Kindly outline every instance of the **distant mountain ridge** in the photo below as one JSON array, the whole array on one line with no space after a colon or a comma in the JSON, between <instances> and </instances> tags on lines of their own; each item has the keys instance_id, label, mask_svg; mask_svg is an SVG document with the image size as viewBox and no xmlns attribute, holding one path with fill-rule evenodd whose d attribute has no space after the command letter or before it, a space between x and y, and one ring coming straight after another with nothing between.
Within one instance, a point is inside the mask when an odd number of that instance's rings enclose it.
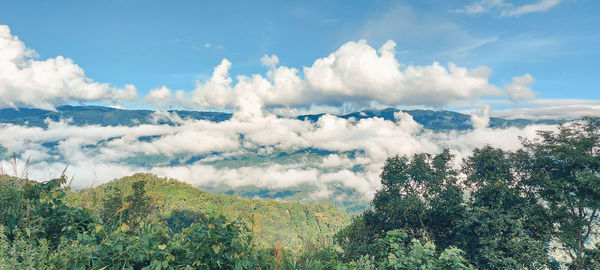
<instances>
[{"instance_id":1,"label":"distant mountain ridge","mask_svg":"<svg viewBox=\"0 0 600 270\"><path fill-rule=\"evenodd\" d=\"M5 123L47 128L46 118L56 122L62 119L72 119L72 124L77 126L90 125L113 126L134 126L140 124L150 124L154 123L165 124L175 124L169 120L163 119L156 122L152 116L155 111L149 110L129 110L98 106L76 106L65 105L56 108L56 111L28 108L12 109L14 108L0 109L0 123ZM394 113L402 111L411 115L416 122L433 131L452 130L465 130L473 128L470 115L444 110L402 110L394 108L388 108L381 110L367 110L336 116L347 119L352 118L357 120L377 117L396 122ZM232 113L205 111L169 110L170 113L175 113L183 119L206 120L216 122L220 122L228 120L232 117ZM532 124L556 124L558 120L548 120L506 119L490 117L490 128L503 128L511 126L522 127ZM300 120L315 122L325 114L309 114L295 117Z\"/></svg>"},{"instance_id":2,"label":"distant mountain ridge","mask_svg":"<svg viewBox=\"0 0 600 270\"><path fill-rule=\"evenodd\" d=\"M0 123L7 123L39 127L47 127L46 118L56 122L62 119L73 119L72 124L80 126L87 125L115 126L119 125L128 126L134 126L140 124L152 124L152 114L156 111L148 110L129 110L100 106L72 106L66 105L57 107L55 111L31 108L24 108L14 109L10 108L0 110ZM217 122L225 121L231 118L232 114L228 113L218 112L190 111L179 110L170 112L176 112L180 117L184 119L188 118L202 120L207 120ZM165 122L158 122L164 124L172 124Z\"/></svg>"},{"instance_id":3,"label":"distant mountain ridge","mask_svg":"<svg viewBox=\"0 0 600 270\"><path fill-rule=\"evenodd\" d=\"M377 117L396 122L394 114L400 111L407 113L412 116L415 121L427 128L435 131L448 130L466 130L472 128L471 117L470 115L444 110L402 110L394 108L388 108L381 110L366 110L337 116L346 119L353 118L357 120ZM532 124L557 124L558 120L536 120L518 119L510 120L501 118L491 117L489 126L492 128L503 128L512 126L523 127ZM316 121L325 114L315 114L313 115L306 115L298 116L298 119L312 121Z\"/></svg>"}]
</instances>

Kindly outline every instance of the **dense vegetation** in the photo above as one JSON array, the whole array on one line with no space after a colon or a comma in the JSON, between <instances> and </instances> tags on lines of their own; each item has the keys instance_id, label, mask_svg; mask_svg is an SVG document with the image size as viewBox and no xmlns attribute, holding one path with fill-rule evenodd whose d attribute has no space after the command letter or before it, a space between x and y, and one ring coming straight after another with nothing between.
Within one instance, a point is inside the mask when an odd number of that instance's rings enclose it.
<instances>
[{"instance_id":1,"label":"dense vegetation","mask_svg":"<svg viewBox=\"0 0 600 270\"><path fill-rule=\"evenodd\" d=\"M213 213L224 216L228 220L239 220L248 226L255 242L259 247L281 246L286 249L297 251L312 246L325 246L333 242L333 234L350 223L350 215L335 210L331 205L323 203L317 204L305 204L294 202L282 202L267 200L242 199L235 196L209 193L172 179L160 178L150 174L137 174L130 177L125 177L97 187L78 192L70 193L70 200L73 204L102 212L103 203L110 197L118 202L127 201L126 196L133 193L133 185L142 181L145 185L145 191L156 210L155 216L166 221L170 219L179 220L184 219L193 220L194 214L200 210L204 213Z\"/></svg>"},{"instance_id":2,"label":"dense vegetation","mask_svg":"<svg viewBox=\"0 0 600 270\"><path fill-rule=\"evenodd\" d=\"M81 193L72 193L62 186L67 182L65 176L42 183L4 176L0 180L0 213L2 220L0 227L0 269L374 269L378 264L383 267L413 267L426 264L437 269L465 269L469 266L458 249L449 249L438 255L433 244L414 241L409 246L405 245L407 235L400 231L390 231L376 244L388 257L378 263L373 257L365 256L356 261L342 261L341 251L329 243L327 247L311 242L299 252L276 245L266 248L253 241L254 231L238 219L232 221L219 214L182 208L172 209L169 204L164 204L162 209L151 196L153 189L147 186L161 181L188 187L180 183L147 175L139 174L105 187L105 192L98 192L98 189ZM294 232L280 227L289 234L306 235L306 232ZM83 194L97 197L86 203ZM317 222L322 222L323 216L317 215ZM120 190L119 184L129 189L125 191ZM305 224L304 229L311 229L311 224ZM210 202L206 205L224 205ZM283 221L270 221L281 225ZM214 195L223 198L229 197L224 195ZM81 207L90 204L93 208ZM190 197L183 196L183 202Z\"/></svg>"},{"instance_id":3,"label":"dense vegetation","mask_svg":"<svg viewBox=\"0 0 600 270\"><path fill-rule=\"evenodd\" d=\"M600 208L600 118L585 118L581 121L560 125L558 132L542 131L538 140L524 140L522 148L514 152L488 147L477 149L456 168L454 158L448 150L436 155L424 154L388 159L381 174L382 188L375 194L371 209L358 216L332 239L328 234L344 222L344 215L324 216L336 212L325 205L306 205L237 199L228 196L207 194L175 181L142 174L135 175L89 190L74 193L65 186L65 177L42 183L3 176L0 181L0 269L326 269L542 269L547 268L592 269L600 268L600 251L597 242ZM285 232L296 234L299 239L318 237L301 243L292 238L285 238ZM292 226L288 228L268 227L275 222ZM255 218L257 213L261 215L261 226Z\"/></svg>"},{"instance_id":4,"label":"dense vegetation","mask_svg":"<svg viewBox=\"0 0 600 270\"><path fill-rule=\"evenodd\" d=\"M348 227L338 234L346 259L355 259L368 254L375 256L379 251L375 248L377 240L385 236L386 232L400 229L407 233L409 238L430 239L441 249L453 246L460 248L474 265L482 269L541 269L547 267L567 267L571 269L590 269L600 267L597 241L600 205L600 118L586 118L579 122L561 125L558 132L540 132L541 140L524 140L522 149L512 153L490 147L475 150L471 156L464 160L460 172L452 167L453 158L447 150L437 155L421 154L409 158L395 157L388 159L381 175L383 188L377 192L373 201L373 209L365 212Z\"/></svg>"}]
</instances>

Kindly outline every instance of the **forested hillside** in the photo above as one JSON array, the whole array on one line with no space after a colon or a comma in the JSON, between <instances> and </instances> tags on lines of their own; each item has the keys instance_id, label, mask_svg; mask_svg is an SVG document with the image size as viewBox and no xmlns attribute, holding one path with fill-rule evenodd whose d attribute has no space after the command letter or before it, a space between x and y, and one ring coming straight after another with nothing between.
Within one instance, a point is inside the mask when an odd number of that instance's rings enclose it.
<instances>
[{"instance_id":1,"label":"forested hillside","mask_svg":"<svg viewBox=\"0 0 600 270\"><path fill-rule=\"evenodd\" d=\"M255 241L261 247L281 246L287 249L298 251L305 247L314 246L327 246L332 244L334 234L350 223L350 216L335 209L330 205L324 203L318 204L305 204L293 202L281 202L269 200L244 199L235 196L209 193L198 189L188 184L172 179L160 178L150 174L137 174L130 177L125 177L97 187L76 192L70 194L70 200L74 204L97 210L101 209L103 203L108 197L116 195L120 196L124 199L132 193L132 184L140 181L144 183L146 192L157 210L157 219L177 219L179 215L190 220L199 213L211 213L223 215L229 220L239 220L248 225Z\"/></svg>"}]
</instances>

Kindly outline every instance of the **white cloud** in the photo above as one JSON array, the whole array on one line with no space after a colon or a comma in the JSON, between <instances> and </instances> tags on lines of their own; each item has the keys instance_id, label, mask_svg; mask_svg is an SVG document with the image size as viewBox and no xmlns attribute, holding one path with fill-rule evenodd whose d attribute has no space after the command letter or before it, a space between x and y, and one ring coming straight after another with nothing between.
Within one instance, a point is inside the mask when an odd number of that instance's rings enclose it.
<instances>
[{"instance_id":1,"label":"white cloud","mask_svg":"<svg viewBox=\"0 0 600 270\"><path fill-rule=\"evenodd\" d=\"M563 1L561 0L540 0L540 1L529 4L518 6L511 10L503 11L502 16L518 16L530 13L544 12L557 5Z\"/></svg>"},{"instance_id":2,"label":"white cloud","mask_svg":"<svg viewBox=\"0 0 600 270\"><path fill-rule=\"evenodd\" d=\"M378 51L367 44L365 40L357 42L348 42L335 52L324 58L319 59L309 68L304 69L306 80L312 89L330 102L351 101L361 104L365 100L390 105L420 105L441 106L456 100L464 100L475 99L482 96L493 96L498 95L498 89L487 81L492 72L486 67L480 67L473 69L468 69L449 63L447 68L436 62L429 66L422 66L402 65L395 57L395 43L391 41L386 42Z\"/></svg>"},{"instance_id":3,"label":"white cloud","mask_svg":"<svg viewBox=\"0 0 600 270\"><path fill-rule=\"evenodd\" d=\"M538 93L533 92L530 86L535 81L534 77L529 74L524 75L519 77L513 77L513 83L505 86L504 90L508 95L511 101L518 102L516 101L530 100L534 99Z\"/></svg>"},{"instance_id":4,"label":"white cloud","mask_svg":"<svg viewBox=\"0 0 600 270\"><path fill-rule=\"evenodd\" d=\"M224 184L232 186L245 186L250 185L272 188L287 188L305 184L318 186L323 196L325 186L331 183L338 183L347 188L353 189L368 199L380 185L379 175L386 158L395 154L410 155L421 152L436 153L447 147L457 155L457 159L467 156L473 148L489 144L507 149L517 149L520 144L518 136L530 137L536 135L535 130L555 128L551 126L529 126L525 128L490 129L482 128L466 131L456 131L436 133L426 130L405 113L396 113L396 123L378 118L355 120L326 115L314 123L290 118L282 118L271 114L250 118L235 116L229 120L217 123L208 121L176 119L177 125L173 126L154 124L129 127L119 126L73 126L67 121L54 122L49 121L46 129L5 124L0 125L0 144L10 152L32 154L32 172L45 179L48 173L58 174L69 163L70 173L76 175L76 186L83 187L104 183L114 178L138 172L151 172L199 185ZM308 148L327 150L337 152L323 157L299 158L285 165L270 161L238 167L218 167L219 160L255 152L266 153L291 152ZM155 156L167 156L167 162L156 164L151 170L128 164L123 161L140 155ZM217 161L217 166L198 163L170 166L168 160L189 158L193 156L204 156L207 161ZM175 117L167 112L157 112L155 118ZM359 151L353 156L344 155L343 151ZM353 172L354 165L360 165L364 170ZM49 145L56 144L55 152L50 151ZM485 107L482 114L486 115Z\"/></svg>"},{"instance_id":5,"label":"white cloud","mask_svg":"<svg viewBox=\"0 0 600 270\"><path fill-rule=\"evenodd\" d=\"M538 0L537 2L521 5L516 5L510 2L503 0L479 0L471 3L462 8L458 12L472 15L493 12L498 12L500 16L513 17L531 13L544 12L561 3L563 0Z\"/></svg>"},{"instance_id":6,"label":"white cloud","mask_svg":"<svg viewBox=\"0 0 600 270\"><path fill-rule=\"evenodd\" d=\"M485 106L488 104L494 104L495 109L490 111L490 116L508 119L521 119L540 120L544 119L559 120L571 120L580 118L587 115L596 116L600 116L600 100L588 99L536 99L523 103L518 103L508 100L491 100L481 101L480 106ZM470 110L462 110L457 112L471 115L477 113L477 110Z\"/></svg>"},{"instance_id":7,"label":"white cloud","mask_svg":"<svg viewBox=\"0 0 600 270\"><path fill-rule=\"evenodd\" d=\"M521 108L516 108L505 110L495 110L493 114L496 117L511 119L531 119L535 120L542 119L558 119L573 120L587 115L592 116L600 117L600 104L580 105L575 104L573 105L551 106L536 106Z\"/></svg>"},{"instance_id":8,"label":"white cloud","mask_svg":"<svg viewBox=\"0 0 600 270\"><path fill-rule=\"evenodd\" d=\"M266 54L261 58L261 64L264 66L274 69L279 62L279 59L277 55L272 55L270 56Z\"/></svg>"},{"instance_id":9,"label":"white cloud","mask_svg":"<svg viewBox=\"0 0 600 270\"><path fill-rule=\"evenodd\" d=\"M165 86L162 86L162 87L150 90L149 94L145 97L146 101L152 104L160 105L171 104L173 101L173 96L170 89Z\"/></svg>"},{"instance_id":10,"label":"white cloud","mask_svg":"<svg viewBox=\"0 0 600 270\"><path fill-rule=\"evenodd\" d=\"M507 4L504 0L481 0L479 1L475 1L467 5L462 9L461 9L457 11L461 13L472 14L479 14L489 12L490 10L497 9L507 8L511 6L508 2Z\"/></svg>"},{"instance_id":11,"label":"white cloud","mask_svg":"<svg viewBox=\"0 0 600 270\"><path fill-rule=\"evenodd\" d=\"M276 66L278 59L274 56L264 56L261 61L270 68L265 77L260 75L238 76L235 83L228 73L232 63L225 59L215 68L212 77L204 83L198 82L189 99L182 93L179 99L184 105L194 105L206 108L231 109L245 112L249 115L258 115L266 108L307 108L317 106L369 106L376 104L389 106L410 105L441 106L457 101L472 101L485 96L500 96L501 92L499 88L489 83L490 70L486 66L472 69L457 66L450 62L447 67L436 62L428 66L417 66L401 64L395 57L395 44L392 40L387 42L377 50L362 40L357 42L348 42L327 57L317 59L312 66L303 68L304 80L301 76L299 70L283 66Z\"/></svg>"},{"instance_id":12,"label":"white cloud","mask_svg":"<svg viewBox=\"0 0 600 270\"><path fill-rule=\"evenodd\" d=\"M204 107L212 107L223 108L227 107L233 98L232 94L230 90L231 86L230 85L232 81L228 74L231 64L227 59L223 59L219 65L214 69L213 74L209 81L203 84L198 82L196 88L192 93L192 99L197 104Z\"/></svg>"},{"instance_id":13,"label":"white cloud","mask_svg":"<svg viewBox=\"0 0 600 270\"><path fill-rule=\"evenodd\" d=\"M452 64L442 65L436 62L425 66L408 65L398 61L394 42L390 40L377 49L372 47L364 40L348 42L326 57L315 60L313 64L300 70L292 67L278 66L279 58L275 55L264 55L260 62L269 68L265 75L237 76L234 80L229 73L232 63L225 58L216 66L209 80L202 82L198 81L193 91L178 90L174 91L165 86L151 90L143 99L148 103L160 106L169 105L192 108L238 110L237 117L253 117L262 115L265 111L295 111L311 108L335 108L343 110L355 110L367 107L388 106L409 106L414 105L439 107L460 102L473 102L482 97L495 97L503 95L500 88L490 83L491 70L484 66L471 69ZM44 60L35 60L33 51L26 48L25 44L10 34L8 27L4 26L1 33L0 54L0 107L36 107L54 110L54 105L72 102L99 101L118 103L137 99L137 89L130 84L121 89L95 82L84 75L84 71L71 60L60 56ZM522 83L517 85L529 89L527 83Z\"/></svg>"},{"instance_id":14,"label":"white cloud","mask_svg":"<svg viewBox=\"0 0 600 270\"><path fill-rule=\"evenodd\" d=\"M109 103L119 103L137 99L137 89L132 85L127 85L123 88L112 87L108 84L95 82L91 79L86 77L82 68L75 64L71 59L60 56L43 60L37 60L35 51L30 49L16 36L12 35L8 26L0 24L0 107L35 107L53 110L56 105L70 102L101 101Z\"/></svg>"},{"instance_id":15,"label":"white cloud","mask_svg":"<svg viewBox=\"0 0 600 270\"><path fill-rule=\"evenodd\" d=\"M471 114L471 119L472 125L474 129L483 129L488 127L489 126L490 118L489 113L490 115L490 108L488 105L484 105L481 110L478 112Z\"/></svg>"}]
</instances>

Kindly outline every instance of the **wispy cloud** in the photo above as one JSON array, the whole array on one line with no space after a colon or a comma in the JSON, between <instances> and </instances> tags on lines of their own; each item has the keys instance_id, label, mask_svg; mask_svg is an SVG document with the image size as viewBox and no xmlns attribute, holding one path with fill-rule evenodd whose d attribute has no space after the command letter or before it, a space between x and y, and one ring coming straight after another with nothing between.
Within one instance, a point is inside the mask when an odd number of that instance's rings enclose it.
<instances>
[{"instance_id":1,"label":"wispy cloud","mask_svg":"<svg viewBox=\"0 0 600 270\"><path fill-rule=\"evenodd\" d=\"M457 10L457 12L472 15L488 13L496 13L501 16L506 17L515 17L531 13L544 12L556 6L562 2L562 0L541 0L532 3L521 5L516 5L505 0L478 0L467 5L461 9Z\"/></svg>"}]
</instances>

